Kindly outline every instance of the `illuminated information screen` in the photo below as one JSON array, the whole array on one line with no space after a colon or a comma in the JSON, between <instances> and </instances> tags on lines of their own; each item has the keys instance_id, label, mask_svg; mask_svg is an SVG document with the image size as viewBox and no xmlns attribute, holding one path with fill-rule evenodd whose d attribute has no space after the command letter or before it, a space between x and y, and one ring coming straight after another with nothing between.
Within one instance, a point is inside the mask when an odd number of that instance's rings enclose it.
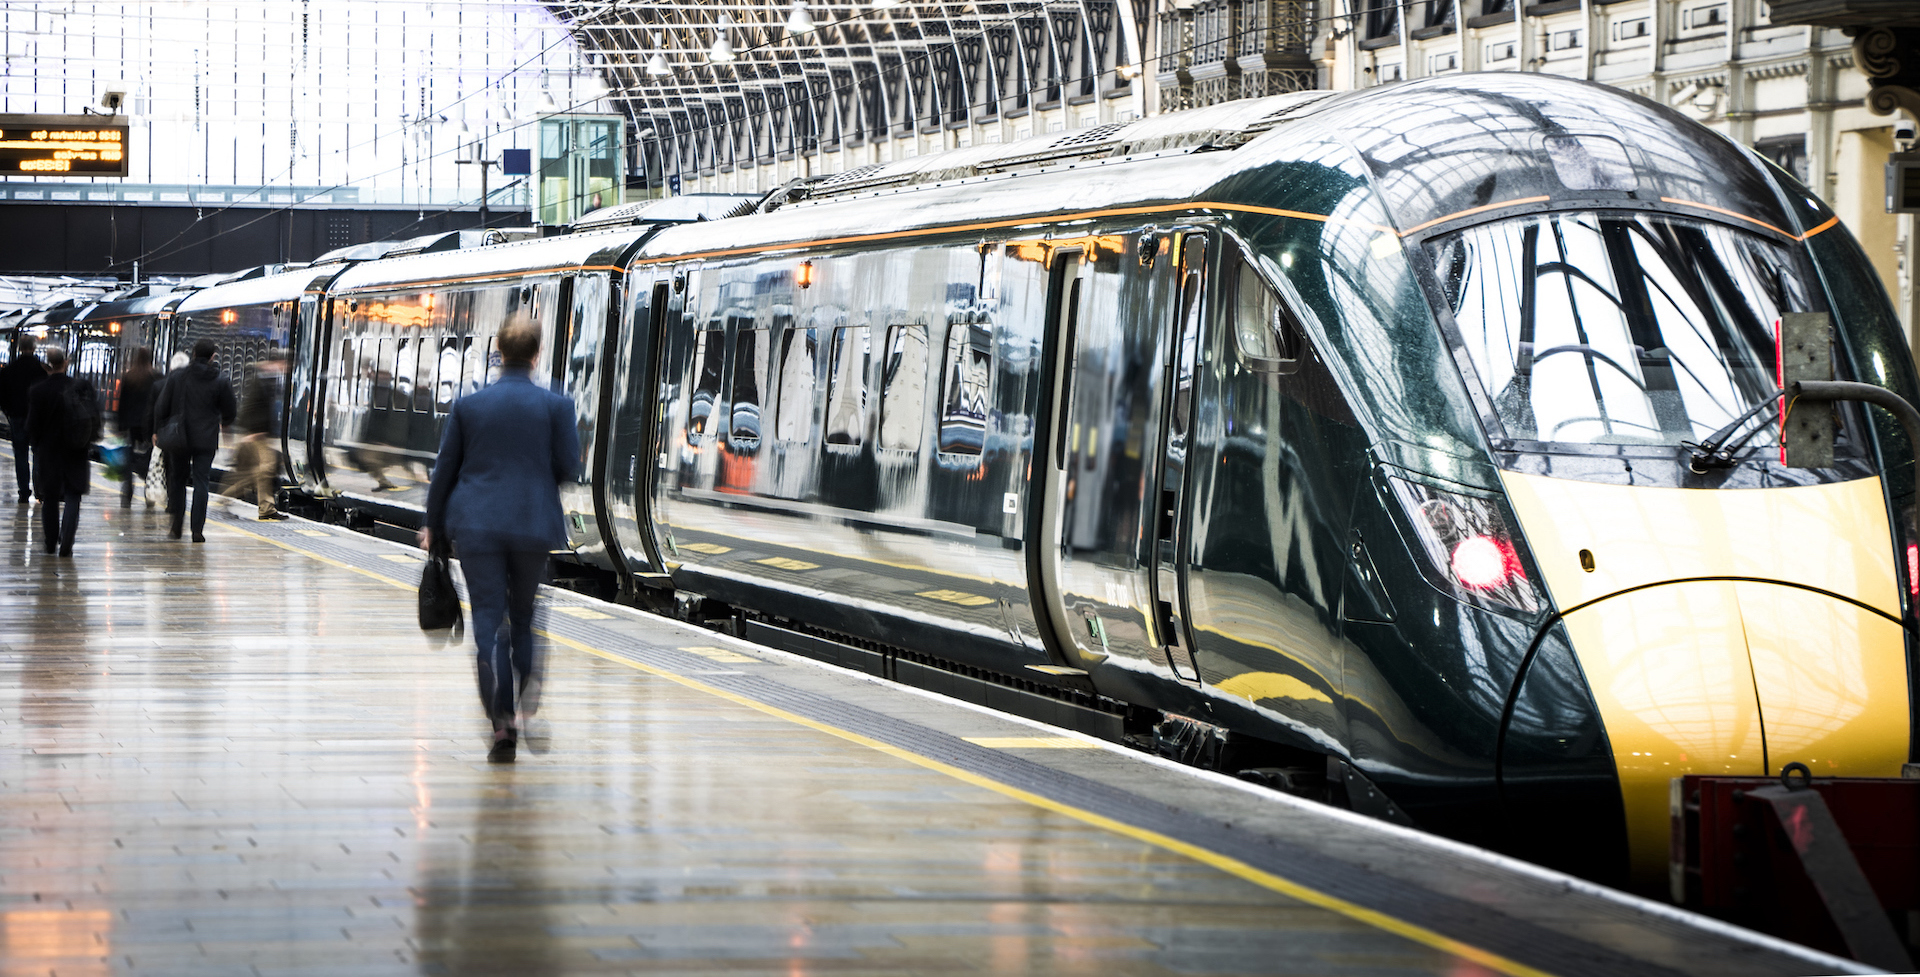
<instances>
[{"instance_id":1,"label":"illuminated information screen","mask_svg":"<svg viewBox=\"0 0 1920 977\"><path fill-rule=\"evenodd\" d=\"M14 116L0 115L0 177L29 176L49 176L126 177L128 173L127 152L130 126L102 124L96 116Z\"/></svg>"}]
</instances>

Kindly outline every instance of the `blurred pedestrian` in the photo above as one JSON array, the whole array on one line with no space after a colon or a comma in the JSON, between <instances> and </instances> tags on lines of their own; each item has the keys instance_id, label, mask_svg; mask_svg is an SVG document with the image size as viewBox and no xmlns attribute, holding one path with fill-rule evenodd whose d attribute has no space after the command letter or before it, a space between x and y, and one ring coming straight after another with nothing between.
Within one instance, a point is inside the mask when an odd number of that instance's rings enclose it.
<instances>
[{"instance_id":1,"label":"blurred pedestrian","mask_svg":"<svg viewBox=\"0 0 1920 977\"><path fill-rule=\"evenodd\" d=\"M48 377L48 373L42 360L35 354L36 342L33 336L23 335L17 338L14 356L4 368L0 368L0 409L7 417L14 455L18 492L18 505L29 504L33 492L30 444L27 432L30 390Z\"/></svg>"},{"instance_id":2,"label":"blurred pedestrian","mask_svg":"<svg viewBox=\"0 0 1920 977\"><path fill-rule=\"evenodd\" d=\"M136 474L144 481L149 477L153 445L151 416L159 377L153 367L153 351L145 346L133 350L130 367L120 376L118 401L115 422L126 442L125 474L121 492L121 508L131 508ZM151 508L153 504L150 494L146 505Z\"/></svg>"},{"instance_id":3,"label":"blurred pedestrian","mask_svg":"<svg viewBox=\"0 0 1920 977\"><path fill-rule=\"evenodd\" d=\"M90 450L100 431L95 389L89 380L69 376L66 350L52 345L43 352L49 376L31 389L26 425L34 452L35 493L41 501L46 553L71 556L78 525L80 498L90 490Z\"/></svg>"},{"instance_id":4,"label":"blurred pedestrian","mask_svg":"<svg viewBox=\"0 0 1920 977\"><path fill-rule=\"evenodd\" d=\"M548 551L566 542L558 485L576 478L580 450L572 400L536 384L530 374L541 343L537 325L516 322L499 332L498 347L504 362L500 381L451 405L430 484L421 547L430 549L435 538L450 539L466 577L476 639L479 692L494 731L489 760L509 763L515 758L518 730L536 706L527 693L543 672L533 644L533 614L538 586L545 581Z\"/></svg>"},{"instance_id":5,"label":"blurred pedestrian","mask_svg":"<svg viewBox=\"0 0 1920 977\"><path fill-rule=\"evenodd\" d=\"M193 489L191 517L192 542L203 543L212 462L220 444L220 429L235 422L237 406L230 382L214 367L215 342L202 338L193 345L191 363L167 375L153 419L155 432L163 432L177 415L182 421L184 443L176 449L160 443L165 452L170 538L180 539L187 511L186 487L190 479Z\"/></svg>"},{"instance_id":6,"label":"blurred pedestrian","mask_svg":"<svg viewBox=\"0 0 1920 977\"><path fill-rule=\"evenodd\" d=\"M243 386L236 426L242 437L235 449L234 468L222 485L220 495L233 495L250 487L255 496L258 520L281 520L287 517L276 509L279 468L279 445L284 399L285 351L277 348L269 351L263 360L255 364Z\"/></svg>"}]
</instances>

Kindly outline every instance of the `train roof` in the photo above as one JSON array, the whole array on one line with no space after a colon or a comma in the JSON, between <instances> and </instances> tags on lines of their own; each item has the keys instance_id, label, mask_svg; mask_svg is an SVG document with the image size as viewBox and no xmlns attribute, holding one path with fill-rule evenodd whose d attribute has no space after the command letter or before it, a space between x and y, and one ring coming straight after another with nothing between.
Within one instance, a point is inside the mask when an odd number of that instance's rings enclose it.
<instances>
[{"instance_id":1,"label":"train roof","mask_svg":"<svg viewBox=\"0 0 1920 977\"><path fill-rule=\"evenodd\" d=\"M72 321L94 302L94 298L69 298L31 312L22 322L22 326L31 327L62 324Z\"/></svg>"},{"instance_id":2,"label":"train roof","mask_svg":"<svg viewBox=\"0 0 1920 977\"><path fill-rule=\"evenodd\" d=\"M139 286L110 296L108 300L97 303L84 310L77 321L89 322L113 318L156 314L164 311L190 294L191 290L163 288L156 290L148 286ZM137 292L129 296L128 292Z\"/></svg>"},{"instance_id":3,"label":"train roof","mask_svg":"<svg viewBox=\"0 0 1920 977\"><path fill-rule=\"evenodd\" d=\"M1363 223L1390 226L1404 236L1536 209L1568 209L1582 206L1689 209L1703 217L1793 235L1795 226L1755 156L1726 138L1663 106L1611 86L1532 73L1492 72L1449 76L1349 93L1309 92L1247 100L1008 144L980 146L852 170L812 183L741 218L666 228L640 251L640 260L722 256L774 248L828 246L920 231L1008 227L1048 217L1204 208L1211 204L1258 213L1317 196L1325 205L1308 216L1321 220L1346 207ZM1317 186L1300 174L1274 180L1261 172L1277 164L1302 166L1327 178ZM1386 213L1349 197L1347 188L1365 185L1376 191Z\"/></svg>"},{"instance_id":4,"label":"train roof","mask_svg":"<svg viewBox=\"0 0 1920 977\"><path fill-rule=\"evenodd\" d=\"M610 263L649 231L651 227L624 227L616 229L565 235L445 252L424 254L367 262L351 267L334 282L333 290L339 292L479 280L541 272L570 270L588 266L597 256Z\"/></svg>"},{"instance_id":5,"label":"train roof","mask_svg":"<svg viewBox=\"0 0 1920 977\"><path fill-rule=\"evenodd\" d=\"M309 268L301 268L272 275L245 278L197 290L188 295L174 311L177 316L208 309L255 305L297 300L311 289L322 288L348 265L336 264Z\"/></svg>"},{"instance_id":6,"label":"train roof","mask_svg":"<svg viewBox=\"0 0 1920 977\"><path fill-rule=\"evenodd\" d=\"M1659 103L1607 85L1534 73L1489 72L1445 76L1374 90L1330 107L1317 122L1352 151L1404 237L1536 209L1576 209L1589 206L1692 210L1700 216L1794 237L1832 215L1812 197L1784 202L1779 187L1794 185L1783 173L1770 175L1758 156L1736 142Z\"/></svg>"}]
</instances>

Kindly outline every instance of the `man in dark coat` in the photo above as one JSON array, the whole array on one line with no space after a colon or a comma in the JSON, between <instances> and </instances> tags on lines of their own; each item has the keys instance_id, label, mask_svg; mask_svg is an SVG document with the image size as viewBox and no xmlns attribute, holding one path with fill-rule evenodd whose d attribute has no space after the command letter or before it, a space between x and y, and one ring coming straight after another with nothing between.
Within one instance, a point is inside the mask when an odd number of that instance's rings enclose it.
<instances>
[{"instance_id":1,"label":"man in dark coat","mask_svg":"<svg viewBox=\"0 0 1920 977\"><path fill-rule=\"evenodd\" d=\"M455 402L448 415L430 483L421 548L429 548L436 536L452 538L468 584L481 694L494 730L490 761L512 762L517 745L516 707L531 715L532 703L522 699L541 672L533 644L533 614L538 587L545 579L548 551L565 543L566 533L557 485L575 479L579 464L580 446L572 400L534 383L530 373L541 342L537 326L519 322L502 329L497 344L504 363L499 381ZM502 641L503 619L509 635Z\"/></svg>"},{"instance_id":2,"label":"man in dark coat","mask_svg":"<svg viewBox=\"0 0 1920 977\"><path fill-rule=\"evenodd\" d=\"M96 394L89 381L68 376L66 351L58 347L48 347L44 354L49 375L31 389L25 425L34 450L35 493L41 499L46 552L71 557L77 529L81 496L87 494L90 486L89 445L75 445L69 438L70 423L86 421L72 417L75 402L92 406Z\"/></svg>"},{"instance_id":3,"label":"man in dark coat","mask_svg":"<svg viewBox=\"0 0 1920 977\"><path fill-rule=\"evenodd\" d=\"M4 368L0 368L0 408L7 416L15 460L19 505L29 504L33 489L31 475L30 448L26 420L29 409L30 390L46 378L47 372L43 363L35 354L36 341L30 336L19 336L14 356Z\"/></svg>"},{"instance_id":4,"label":"man in dark coat","mask_svg":"<svg viewBox=\"0 0 1920 977\"><path fill-rule=\"evenodd\" d=\"M161 432L176 415L183 417L188 448L183 451L167 451L165 461L169 498L170 538L180 539L186 512L186 489L189 478L193 484L191 536L194 543L203 543L212 462L220 444L221 427L234 423L238 406L229 380L214 367L213 360L217 347L211 339L200 339L193 347L191 364L166 376L153 419L154 431Z\"/></svg>"}]
</instances>

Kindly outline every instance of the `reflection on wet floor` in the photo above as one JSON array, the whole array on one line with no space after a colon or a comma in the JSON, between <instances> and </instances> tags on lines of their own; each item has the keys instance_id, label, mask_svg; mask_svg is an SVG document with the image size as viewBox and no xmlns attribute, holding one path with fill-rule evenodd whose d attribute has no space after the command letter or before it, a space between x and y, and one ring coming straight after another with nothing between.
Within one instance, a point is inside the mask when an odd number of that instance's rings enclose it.
<instances>
[{"instance_id":1,"label":"reflection on wet floor","mask_svg":"<svg viewBox=\"0 0 1920 977\"><path fill-rule=\"evenodd\" d=\"M543 715L550 747L510 767L489 766L467 648L436 645L415 628L412 593L248 536L217 516L204 546L165 540L163 513L114 508L100 489L89 497L74 558L43 557L34 507L3 511L8 612L0 624L0 974L316 974L833 973L1376 974L1477 972L1464 961L1273 892L1182 856L613 662L568 650L554 655Z\"/></svg>"}]
</instances>

